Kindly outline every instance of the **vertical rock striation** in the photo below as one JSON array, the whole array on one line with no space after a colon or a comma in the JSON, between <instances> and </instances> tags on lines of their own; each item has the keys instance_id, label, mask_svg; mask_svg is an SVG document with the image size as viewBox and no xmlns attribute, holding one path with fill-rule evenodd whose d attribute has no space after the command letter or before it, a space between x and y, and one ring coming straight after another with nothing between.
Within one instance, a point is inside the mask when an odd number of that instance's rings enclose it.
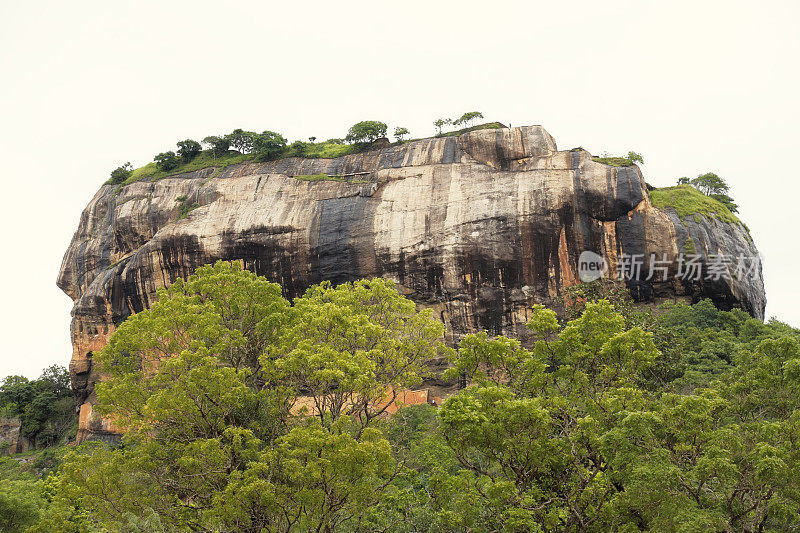
<instances>
[{"instance_id":1,"label":"vertical rock striation","mask_svg":"<svg viewBox=\"0 0 800 533\"><path fill-rule=\"evenodd\" d=\"M265 163L244 163L220 170L208 169L120 187L103 185L82 213L79 226L64 257L57 285L75 300L71 330L74 350L70 367L73 386L83 401L80 426L84 432L114 431L106 424L92 421L93 384L99 379L91 360L122 320L152 305L156 290L192 273L196 267L221 259L242 261L245 267L282 285L286 297L298 296L310 285L327 279L337 283L378 275L396 280L404 293L420 305L433 308L447 326L451 341L472 330L487 330L492 334L522 335L533 303L553 304L563 288L578 282L577 258L587 249L604 256L613 275L626 254L665 255L671 262L668 278L628 282L635 297L642 300L710 297L721 308L739 307L762 319L765 301L760 269L754 275L688 282L676 278L676 260L690 243L706 263L713 254L754 256L758 253L745 227L701 215L682 222L675 212L652 207L639 167L612 167L594 161L586 151L558 151L554 139L540 126L473 131L462 136L427 139L334 159L286 159ZM178 197L201 206L180 220ZM294 176L326 174L345 181L305 181Z\"/></svg>"}]
</instances>

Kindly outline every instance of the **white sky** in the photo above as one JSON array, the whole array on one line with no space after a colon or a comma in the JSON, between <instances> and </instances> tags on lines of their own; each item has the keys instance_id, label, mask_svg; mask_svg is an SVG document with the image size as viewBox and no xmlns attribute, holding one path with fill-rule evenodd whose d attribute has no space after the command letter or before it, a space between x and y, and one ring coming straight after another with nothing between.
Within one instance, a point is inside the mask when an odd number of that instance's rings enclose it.
<instances>
[{"instance_id":1,"label":"white sky","mask_svg":"<svg viewBox=\"0 0 800 533\"><path fill-rule=\"evenodd\" d=\"M0 163L3 177L2 244L0 251L0 377L16 372L33 378L49 363L69 364L69 298L54 285L57 272L81 212L112 169L128 160L139 167L180 140L227 132L237 127L259 131L270 128L291 139L342 137L353 122L371 119L408 127L414 137L434 134L433 120L479 109L488 119L516 125L543 124L564 150L580 145L595 153L642 152L646 180L657 186L673 185L678 177L713 171L725 178L764 258L768 314L800 327L798 264L800 181L789 157L800 147L798 1L569 2L279 2L77 2L0 0Z\"/></svg>"}]
</instances>

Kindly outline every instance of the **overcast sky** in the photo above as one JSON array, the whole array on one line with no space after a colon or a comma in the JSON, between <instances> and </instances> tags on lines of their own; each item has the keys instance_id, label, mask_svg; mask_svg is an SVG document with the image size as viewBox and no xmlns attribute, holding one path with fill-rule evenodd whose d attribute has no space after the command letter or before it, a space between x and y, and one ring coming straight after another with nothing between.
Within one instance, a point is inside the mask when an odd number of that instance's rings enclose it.
<instances>
[{"instance_id":1,"label":"overcast sky","mask_svg":"<svg viewBox=\"0 0 800 533\"><path fill-rule=\"evenodd\" d=\"M798 268L800 180L792 160L800 145L799 4L796 0L752 2L617 2L448 2L263 2L82 2L1 2L0 9L0 148L3 179L0 325L0 377L13 373L36 377L45 365L70 362L69 317L72 301L54 285L58 269L82 210L113 168L128 160L139 167L183 139L227 132L237 127L260 131L270 128L291 139L342 137L353 122L376 119L409 128L415 137L433 135L432 120L478 109L489 119L517 125L542 124L564 150L580 145L595 154L637 151L643 154L645 179L656 186L672 185L679 177L714 171L727 180L764 260L768 315L800 327Z\"/></svg>"}]
</instances>

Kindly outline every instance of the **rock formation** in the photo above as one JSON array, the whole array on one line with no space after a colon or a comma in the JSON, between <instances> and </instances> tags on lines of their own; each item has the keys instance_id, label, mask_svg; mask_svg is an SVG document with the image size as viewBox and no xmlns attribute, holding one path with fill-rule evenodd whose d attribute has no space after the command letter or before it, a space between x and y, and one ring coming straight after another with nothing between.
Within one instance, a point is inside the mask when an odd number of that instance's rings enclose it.
<instances>
[{"instance_id":1,"label":"rock formation","mask_svg":"<svg viewBox=\"0 0 800 533\"><path fill-rule=\"evenodd\" d=\"M422 306L433 307L447 326L452 342L465 333L482 329L494 334L521 334L532 303L553 304L563 288L578 282L577 262L582 251L591 250L606 258L612 276L625 254L665 255L671 262L668 278L630 280L633 295L642 300L710 297L720 308L740 307L762 319L765 303L760 267L754 277L733 276L688 282L677 279L675 261L690 244L707 263L711 254L755 256L757 252L745 227L702 216L679 218L675 211L654 209L637 166L615 167L596 162L586 150L558 151L554 139L540 126L471 131L460 136L426 139L333 159L285 159L263 163L243 163L220 170L212 168L124 186L103 185L85 209L58 276L58 286L75 300L71 330L74 350L70 367L73 386L85 403L81 412L81 430L103 433L109 426L90 427L93 383L98 379L91 359L125 318L150 306L157 289L191 273L196 267L221 259L242 261L245 267L282 285L286 297L294 297L321 280L340 282L379 275L396 280L402 292ZM180 218L182 202L200 205ZM325 173L332 180L310 181L302 178Z\"/></svg>"},{"instance_id":2,"label":"rock formation","mask_svg":"<svg viewBox=\"0 0 800 533\"><path fill-rule=\"evenodd\" d=\"M21 433L21 423L19 418L10 418L0 417L0 456L8 454L9 455L26 452L32 448L31 442Z\"/></svg>"}]
</instances>

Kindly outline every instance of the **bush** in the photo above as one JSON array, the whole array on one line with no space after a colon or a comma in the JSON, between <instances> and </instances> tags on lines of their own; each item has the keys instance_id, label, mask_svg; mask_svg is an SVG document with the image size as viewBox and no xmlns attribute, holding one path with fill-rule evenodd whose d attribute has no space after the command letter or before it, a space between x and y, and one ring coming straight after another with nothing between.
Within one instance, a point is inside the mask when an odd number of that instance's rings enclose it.
<instances>
[{"instance_id":1,"label":"bush","mask_svg":"<svg viewBox=\"0 0 800 533\"><path fill-rule=\"evenodd\" d=\"M118 184L123 182L127 180L130 176L133 170L132 166L130 162L126 162L126 163L112 171L110 175L110 179L105 183L110 184Z\"/></svg>"},{"instance_id":2,"label":"bush","mask_svg":"<svg viewBox=\"0 0 800 533\"><path fill-rule=\"evenodd\" d=\"M298 157L304 157L307 155L309 148L310 144L299 140L294 142L290 146L291 154Z\"/></svg>"},{"instance_id":3,"label":"bush","mask_svg":"<svg viewBox=\"0 0 800 533\"><path fill-rule=\"evenodd\" d=\"M176 155L172 150L167 152L161 153L155 156L154 159L159 170L166 171L172 170L178 166L180 162L179 158Z\"/></svg>"}]
</instances>

